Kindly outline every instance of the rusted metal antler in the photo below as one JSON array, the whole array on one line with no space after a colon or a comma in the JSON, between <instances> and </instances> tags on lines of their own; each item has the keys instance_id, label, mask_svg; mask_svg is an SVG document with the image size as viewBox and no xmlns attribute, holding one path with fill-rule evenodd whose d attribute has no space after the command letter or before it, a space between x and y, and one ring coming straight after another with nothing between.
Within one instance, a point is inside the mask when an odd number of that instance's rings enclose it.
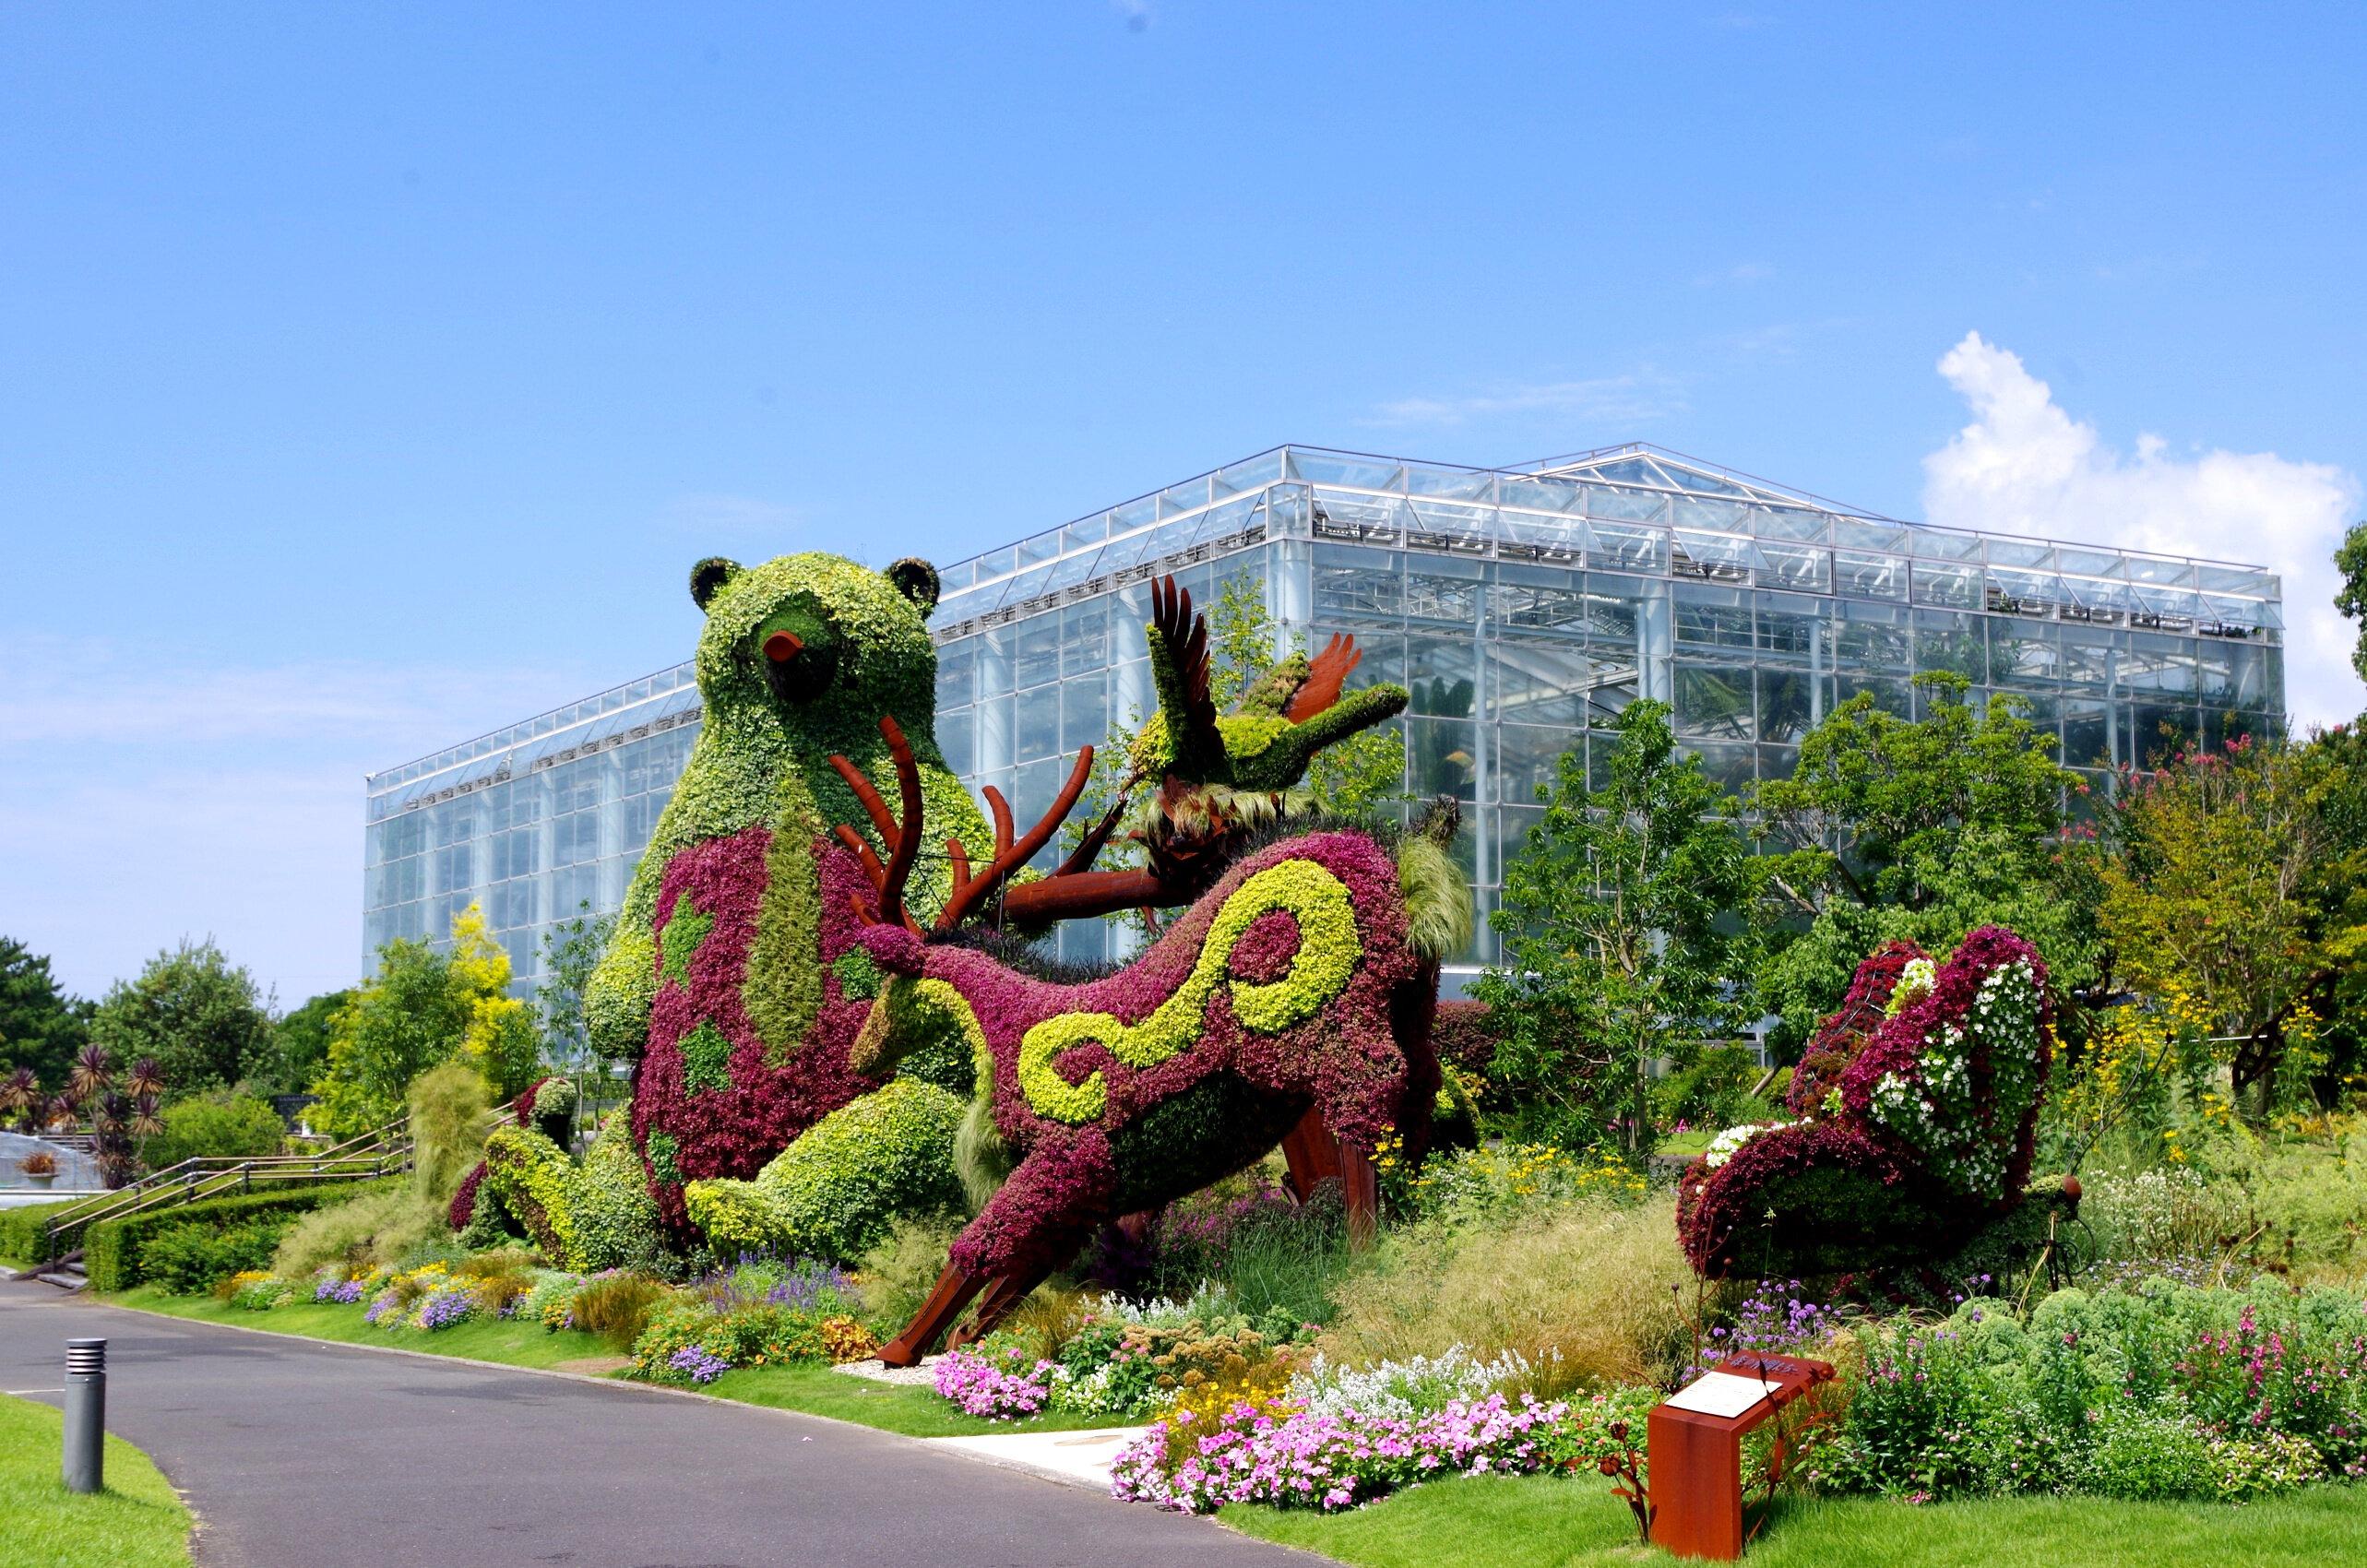
<instances>
[{"instance_id":1,"label":"rusted metal antler","mask_svg":"<svg viewBox=\"0 0 2367 1568\"><path fill-rule=\"evenodd\" d=\"M983 791L994 822L995 853L983 873L972 877L967 852L958 839L947 842L953 866L953 890L936 923L938 930L948 930L981 906L1006 879L1047 843L1082 792L1089 776L1095 748L1083 746L1065 786L1050 810L1026 835L1013 841L1013 817L1008 804L997 788L989 785Z\"/></svg>"},{"instance_id":2,"label":"rusted metal antler","mask_svg":"<svg viewBox=\"0 0 2367 1568\"><path fill-rule=\"evenodd\" d=\"M903 906L903 896L917 852L922 823L922 801L917 764L907 739L892 716L883 716L878 723L898 773L902 817L900 825L867 777L843 755L832 754L827 760L853 790L890 855L884 869L874 851L854 829L842 824L836 828L838 837L858 855L878 897L878 923L899 923L918 935L919 926Z\"/></svg>"},{"instance_id":3,"label":"rusted metal antler","mask_svg":"<svg viewBox=\"0 0 2367 1568\"><path fill-rule=\"evenodd\" d=\"M827 759L855 793L889 855L886 865L855 828L840 824L835 835L859 858L878 898L876 915L857 904L857 914L868 923L900 924L918 935L922 930L902 901L922 828L922 800L917 763L908 741L891 716L879 720L898 779L902 817L899 823L869 778L842 754ZM1025 836L1015 837L1012 812L1001 791L991 785L983 791L993 820L994 854L983 871L973 873L969 853L959 840L948 840L946 847L952 869L952 891L934 927L947 931L972 913L1049 840L1081 794L1090 773L1094 748L1083 746L1065 787L1048 813ZM1114 822L1114 812L1088 839L1097 851Z\"/></svg>"}]
</instances>

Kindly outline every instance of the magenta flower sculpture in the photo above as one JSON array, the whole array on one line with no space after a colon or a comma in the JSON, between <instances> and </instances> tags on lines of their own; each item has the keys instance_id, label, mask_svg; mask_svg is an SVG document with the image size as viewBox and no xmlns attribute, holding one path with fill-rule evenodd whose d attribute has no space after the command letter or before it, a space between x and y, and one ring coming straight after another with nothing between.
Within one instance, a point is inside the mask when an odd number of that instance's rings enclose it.
<instances>
[{"instance_id":1,"label":"magenta flower sculpture","mask_svg":"<svg viewBox=\"0 0 2367 1568\"><path fill-rule=\"evenodd\" d=\"M1825 1022L1806 1056L1814 1086L1790 1102L1806 1120L1751 1133L1688 1171L1681 1186L1678 1226L1689 1260L1703 1276L1768 1277L1872 1270L1943 1257L2020 1201L2032 1159L2037 1114L2052 1053L2045 964L2033 947L2015 932L1994 925L1976 930L1942 963L1903 944L1889 944L1862 963L1842 1009Z\"/></svg>"}]
</instances>

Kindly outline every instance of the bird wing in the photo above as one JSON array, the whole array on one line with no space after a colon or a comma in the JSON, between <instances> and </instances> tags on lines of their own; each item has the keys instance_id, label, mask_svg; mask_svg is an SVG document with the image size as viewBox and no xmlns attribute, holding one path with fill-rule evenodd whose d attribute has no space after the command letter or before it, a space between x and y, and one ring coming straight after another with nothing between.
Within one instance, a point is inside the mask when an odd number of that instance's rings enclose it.
<instances>
[{"instance_id":1,"label":"bird wing","mask_svg":"<svg viewBox=\"0 0 2367 1568\"><path fill-rule=\"evenodd\" d=\"M1177 776L1192 781L1220 781L1226 774L1224 747L1211 695L1207 627L1205 616L1195 614L1190 594L1170 575L1152 583L1151 649L1155 678L1166 719Z\"/></svg>"},{"instance_id":2,"label":"bird wing","mask_svg":"<svg viewBox=\"0 0 2367 1568\"><path fill-rule=\"evenodd\" d=\"M1347 678L1362 659L1362 651L1355 647L1353 636L1333 635L1324 650L1312 662L1307 678L1292 695L1283 709L1283 716L1295 724L1303 723L1332 706L1338 700Z\"/></svg>"}]
</instances>

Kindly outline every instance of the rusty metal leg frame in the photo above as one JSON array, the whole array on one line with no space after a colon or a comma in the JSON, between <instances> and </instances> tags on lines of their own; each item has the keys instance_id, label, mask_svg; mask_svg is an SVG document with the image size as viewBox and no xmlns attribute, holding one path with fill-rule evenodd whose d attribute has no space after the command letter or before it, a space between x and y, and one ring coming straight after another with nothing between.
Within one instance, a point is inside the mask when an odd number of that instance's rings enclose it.
<instances>
[{"instance_id":1,"label":"rusty metal leg frame","mask_svg":"<svg viewBox=\"0 0 2367 1568\"><path fill-rule=\"evenodd\" d=\"M998 1279L980 1302L970 1320L955 1329L946 1343L949 1349L974 1342L989 1334L1053 1271L1048 1265Z\"/></svg>"},{"instance_id":2,"label":"rusty metal leg frame","mask_svg":"<svg viewBox=\"0 0 2367 1568\"><path fill-rule=\"evenodd\" d=\"M957 1321L974 1297L991 1282L987 1277L970 1275L949 1264L915 1316L898 1338L881 1350L881 1360L888 1366L902 1367L915 1365L947 1328Z\"/></svg>"}]
</instances>

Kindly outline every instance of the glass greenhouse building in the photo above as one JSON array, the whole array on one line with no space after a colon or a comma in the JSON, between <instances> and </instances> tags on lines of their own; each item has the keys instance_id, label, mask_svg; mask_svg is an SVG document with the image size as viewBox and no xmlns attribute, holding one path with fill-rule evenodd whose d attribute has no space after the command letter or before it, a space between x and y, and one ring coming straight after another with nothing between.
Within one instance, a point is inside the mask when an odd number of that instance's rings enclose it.
<instances>
[{"instance_id":1,"label":"glass greenhouse building","mask_svg":"<svg viewBox=\"0 0 2367 1568\"><path fill-rule=\"evenodd\" d=\"M1601 730L1636 696L1670 701L1681 740L1728 789L1790 771L1802 733L1857 692L1912 715L1917 671L1950 670L1971 681L1976 702L2009 693L2062 742L2064 761L2097 776L2188 737L2275 729L2284 712L2278 579L2253 566L1911 525L1867 515L1641 445L1505 469L1469 469L1301 447L1278 449L949 566L932 626L940 652L937 732L948 762L973 790L998 784L1025 821L1047 810L1077 749L1154 707L1143 639L1151 578L1172 573L1206 606L1228 578L1259 585L1280 632L1319 647L1331 632L1353 633L1365 656L1351 683L1403 683L1408 792L1466 801L1461 856L1486 909L1537 811L1536 791L1563 753L1582 752L1598 773L1609 749ZM364 961L392 937L442 936L458 910L479 901L529 987L541 932L582 908L614 909L697 733L700 697L687 663L366 779ZM1099 957L1124 932L1098 920L1063 929L1064 956ZM1491 956L1484 932L1469 961Z\"/></svg>"}]
</instances>

